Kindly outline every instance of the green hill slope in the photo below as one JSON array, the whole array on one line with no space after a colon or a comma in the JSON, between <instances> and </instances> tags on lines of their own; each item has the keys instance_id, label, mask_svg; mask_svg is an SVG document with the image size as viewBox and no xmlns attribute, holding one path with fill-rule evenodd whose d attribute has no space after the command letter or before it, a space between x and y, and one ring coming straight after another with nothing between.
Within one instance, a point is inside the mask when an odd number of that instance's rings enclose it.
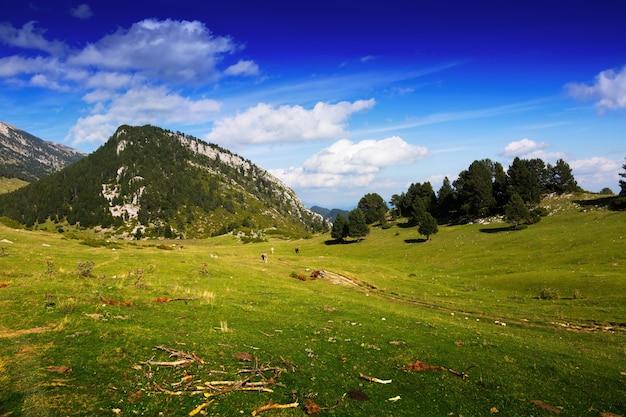
<instances>
[{"instance_id":1,"label":"green hill slope","mask_svg":"<svg viewBox=\"0 0 626 417\"><path fill-rule=\"evenodd\" d=\"M261 168L226 150L180 133L175 133L151 126L136 127L121 126L113 136L98 150L74 164L33 184L9 194L0 196L0 214L13 218L30 227L50 220L88 228L104 229L114 234L130 236L191 237L204 237L242 229L300 236L326 227L322 218L306 209L292 190Z\"/></svg>"},{"instance_id":2,"label":"green hill slope","mask_svg":"<svg viewBox=\"0 0 626 417\"><path fill-rule=\"evenodd\" d=\"M178 240L117 242L69 239L57 233L15 230L0 225L0 412L15 415L188 415L199 407L209 415L248 415L261 406L291 404L294 408L267 410L271 416L304 416L321 407L318 415L459 416L505 415L510 416L606 416L626 414L626 311L625 264L626 214L575 203L580 195L543 201L551 214L526 229L513 231L498 224L446 226L427 244L414 228L376 228L359 243L334 244L327 232L309 239L243 244L232 236L186 241L183 248ZM311 270L325 269L325 278L310 280ZM271 253L267 263L261 262L261 252Z\"/></svg>"}]
</instances>

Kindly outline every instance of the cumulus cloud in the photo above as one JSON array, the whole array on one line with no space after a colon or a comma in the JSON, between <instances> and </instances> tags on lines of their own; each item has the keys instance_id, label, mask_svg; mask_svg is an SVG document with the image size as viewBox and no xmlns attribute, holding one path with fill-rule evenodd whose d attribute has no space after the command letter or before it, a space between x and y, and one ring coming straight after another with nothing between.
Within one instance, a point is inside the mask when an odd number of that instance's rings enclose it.
<instances>
[{"instance_id":1,"label":"cumulus cloud","mask_svg":"<svg viewBox=\"0 0 626 417\"><path fill-rule=\"evenodd\" d=\"M93 12L88 4L81 4L71 9L70 10L70 15L73 17L84 20L88 19L93 16Z\"/></svg>"},{"instance_id":2,"label":"cumulus cloud","mask_svg":"<svg viewBox=\"0 0 626 417\"><path fill-rule=\"evenodd\" d=\"M591 85L582 83L570 83L565 86L566 91L571 97L582 100L597 100L595 106L601 111L612 110L626 108L626 65L621 70L617 71L611 69L600 72L595 78L594 82Z\"/></svg>"},{"instance_id":3,"label":"cumulus cloud","mask_svg":"<svg viewBox=\"0 0 626 417\"><path fill-rule=\"evenodd\" d=\"M209 141L222 144L226 144L294 142L335 139L345 135L345 128L349 117L354 113L371 109L375 104L375 99L350 102L345 101L334 104L319 102L310 110L298 105L294 106L287 105L276 107L263 102L235 116L222 119L215 122L213 129L205 138Z\"/></svg>"},{"instance_id":4,"label":"cumulus cloud","mask_svg":"<svg viewBox=\"0 0 626 417\"><path fill-rule=\"evenodd\" d=\"M118 96L106 96L110 101L107 106L99 102L94 108L94 113L78 120L76 124L71 128L70 133L65 139L76 145L84 142L101 143L107 140L114 131L116 127L122 124L142 124L146 123L159 124L178 123L185 124L205 122L220 110L220 103L214 100L206 99L194 100L172 93L163 87L140 87L128 91Z\"/></svg>"},{"instance_id":5,"label":"cumulus cloud","mask_svg":"<svg viewBox=\"0 0 626 417\"><path fill-rule=\"evenodd\" d=\"M566 159L566 154L562 152L550 152L546 150L551 144L544 142L537 142L527 138L520 139L522 140L512 142L505 146L499 153L501 155L511 159L518 157L524 159L540 159L546 161L555 161L559 159Z\"/></svg>"},{"instance_id":6,"label":"cumulus cloud","mask_svg":"<svg viewBox=\"0 0 626 417\"><path fill-rule=\"evenodd\" d=\"M277 169L270 171L276 176L291 187L302 188L364 187L370 185L375 179L380 170L386 167L410 164L426 157L429 153L426 148L409 144L399 137L394 136L380 140L365 140L355 143L346 139L342 139L308 158L301 167L292 167L285 169Z\"/></svg>"},{"instance_id":7,"label":"cumulus cloud","mask_svg":"<svg viewBox=\"0 0 626 417\"><path fill-rule=\"evenodd\" d=\"M196 82L201 83L216 80L220 74L217 67L225 55L235 53L241 48L230 37L214 36L204 24L198 21L184 21L147 19L134 24L128 29L120 29L116 32L101 39L97 42L89 45L67 61L72 64L117 70L142 72L172 82Z\"/></svg>"},{"instance_id":8,"label":"cumulus cloud","mask_svg":"<svg viewBox=\"0 0 626 417\"><path fill-rule=\"evenodd\" d=\"M513 158L514 157L521 157L546 148L551 144L544 142L539 143L527 138L520 139L522 140L512 142L507 144L503 150L501 150L500 155Z\"/></svg>"},{"instance_id":9,"label":"cumulus cloud","mask_svg":"<svg viewBox=\"0 0 626 417\"><path fill-rule=\"evenodd\" d=\"M26 49L40 50L48 53L51 55L60 55L68 49L63 42L54 40L50 41L44 38L45 30L36 28L36 21L29 21L23 25L21 29L14 28L9 22L0 22L0 41L10 46Z\"/></svg>"}]
</instances>

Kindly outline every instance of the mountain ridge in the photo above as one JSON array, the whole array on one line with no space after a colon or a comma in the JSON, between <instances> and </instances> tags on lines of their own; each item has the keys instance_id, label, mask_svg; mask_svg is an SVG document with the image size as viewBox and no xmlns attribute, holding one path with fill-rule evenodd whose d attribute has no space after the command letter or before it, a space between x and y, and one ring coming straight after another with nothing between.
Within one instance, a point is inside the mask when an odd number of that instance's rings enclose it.
<instances>
[{"instance_id":1,"label":"mountain ridge","mask_svg":"<svg viewBox=\"0 0 626 417\"><path fill-rule=\"evenodd\" d=\"M7 123L0 121L0 177L15 178L30 182L36 181L73 163L83 158L86 154L70 147L54 142L46 141Z\"/></svg>"}]
</instances>

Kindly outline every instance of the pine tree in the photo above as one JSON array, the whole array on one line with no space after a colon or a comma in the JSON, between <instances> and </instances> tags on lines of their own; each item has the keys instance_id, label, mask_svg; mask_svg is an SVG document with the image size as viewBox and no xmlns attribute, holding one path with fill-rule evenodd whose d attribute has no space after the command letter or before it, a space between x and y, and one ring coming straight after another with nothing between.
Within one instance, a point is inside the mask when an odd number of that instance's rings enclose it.
<instances>
[{"instance_id":1,"label":"pine tree","mask_svg":"<svg viewBox=\"0 0 626 417\"><path fill-rule=\"evenodd\" d=\"M523 200L518 194L513 194L509 202L505 207L505 218L508 222L512 223L515 228L523 221L527 221L530 217L530 212Z\"/></svg>"},{"instance_id":2,"label":"pine tree","mask_svg":"<svg viewBox=\"0 0 626 417\"><path fill-rule=\"evenodd\" d=\"M365 221L365 217L363 213L360 209L356 208L349 212L348 221L348 236L355 238L360 241L364 237L369 233L369 227Z\"/></svg>"},{"instance_id":3,"label":"pine tree","mask_svg":"<svg viewBox=\"0 0 626 417\"><path fill-rule=\"evenodd\" d=\"M364 213L366 223L371 224L377 222L384 224L386 219L385 219L388 209L387 205L383 198L378 193L368 193L360 199L357 207Z\"/></svg>"},{"instance_id":4,"label":"pine tree","mask_svg":"<svg viewBox=\"0 0 626 417\"><path fill-rule=\"evenodd\" d=\"M333 224L331 231L331 237L336 240L342 241L346 237L348 236L348 222L346 218L342 215L338 214Z\"/></svg>"},{"instance_id":5,"label":"pine tree","mask_svg":"<svg viewBox=\"0 0 626 417\"><path fill-rule=\"evenodd\" d=\"M620 190L619 195L622 197L626 197L626 163L625 161L623 166L622 164L622 170L623 168L624 172L620 172L619 175L620 177L624 178L623 180L619 180L619 184ZM626 160L626 158L623 159Z\"/></svg>"},{"instance_id":6,"label":"pine tree","mask_svg":"<svg viewBox=\"0 0 626 417\"><path fill-rule=\"evenodd\" d=\"M424 212L419 221L418 232L426 237L427 241L430 241L430 236L436 234L438 231L438 225L436 220L429 212Z\"/></svg>"}]
</instances>

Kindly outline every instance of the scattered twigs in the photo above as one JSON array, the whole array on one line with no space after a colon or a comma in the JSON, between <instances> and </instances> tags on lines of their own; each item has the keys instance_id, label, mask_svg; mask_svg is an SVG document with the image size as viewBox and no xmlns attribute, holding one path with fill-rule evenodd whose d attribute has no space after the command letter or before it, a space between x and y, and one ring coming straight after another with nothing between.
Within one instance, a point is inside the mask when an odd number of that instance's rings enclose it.
<instances>
[{"instance_id":1,"label":"scattered twigs","mask_svg":"<svg viewBox=\"0 0 626 417\"><path fill-rule=\"evenodd\" d=\"M292 403L286 404L278 404L270 403L266 405L260 407L251 412L254 417L255 416L261 413L269 410L278 409L296 408L300 405L297 401Z\"/></svg>"},{"instance_id":2,"label":"scattered twigs","mask_svg":"<svg viewBox=\"0 0 626 417\"><path fill-rule=\"evenodd\" d=\"M359 375L361 379L367 380L368 381L377 383L382 384L388 384L392 383L392 380L385 380L374 377L368 376L361 373Z\"/></svg>"},{"instance_id":3,"label":"scattered twigs","mask_svg":"<svg viewBox=\"0 0 626 417\"><path fill-rule=\"evenodd\" d=\"M279 366L275 366L268 362L260 362L258 358L251 355L244 358L250 360L246 367L233 372L219 371L206 371L201 365L206 362L194 354L163 346L155 346L154 350L165 352L173 360L169 361L157 361L154 357L138 365L134 365L132 369L141 370L146 366L150 367L150 371L143 376L151 381L150 385L154 392L171 396L202 396L205 401L187 414L191 416L206 413L205 409L214 402L216 397L228 395L232 393L241 391L263 393L274 393L273 387L284 387L285 385L276 381L286 369ZM194 365L198 366L197 372L189 368L183 369L181 375L173 380L171 376L159 381L154 380L153 366L158 366L162 368L169 367L175 370L181 367ZM298 407L299 403L295 400L290 404L268 404L253 410L253 416L272 409L293 408ZM236 375L231 379L227 377L222 379L206 380L199 379L199 374L210 375L214 373ZM235 358L242 359L242 355L235 354ZM283 364L287 362L283 359Z\"/></svg>"},{"instance_id":4,"label":"scattered twigs","mask_svg":"<svg viewBox=\"0 0 626 417\"><path fill-rule=\"evenodd\" d=\"M202 364L206 363L203 360L194 354L190 354L176 349L169 348L162 346L155 346L154 350L155 349L159 350L164 351L170 354L169 356L184 359L188 361L193 361Z\"/></svg>"}]
</instances>

